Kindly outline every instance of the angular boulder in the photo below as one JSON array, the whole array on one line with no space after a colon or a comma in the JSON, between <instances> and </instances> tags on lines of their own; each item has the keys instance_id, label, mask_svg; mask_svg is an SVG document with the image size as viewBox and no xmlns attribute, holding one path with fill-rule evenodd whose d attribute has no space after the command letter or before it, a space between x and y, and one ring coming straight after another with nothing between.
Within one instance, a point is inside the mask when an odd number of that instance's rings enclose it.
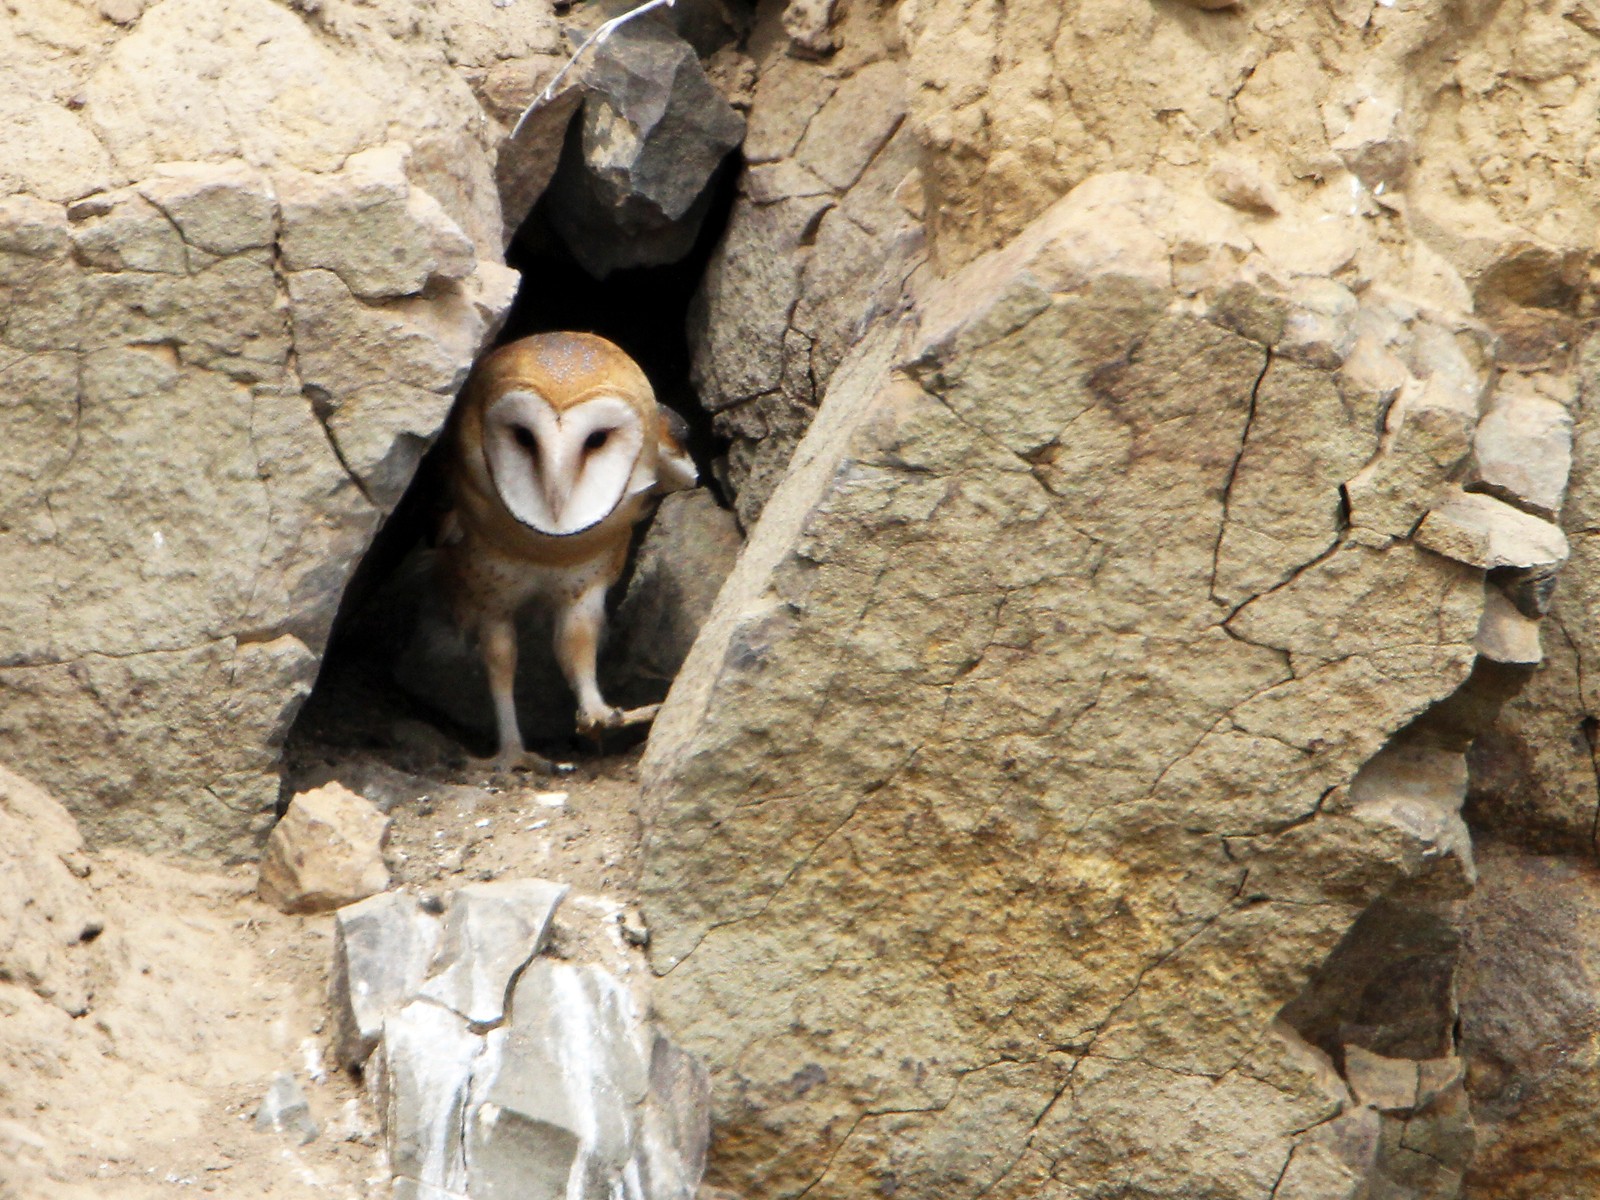
<instances>
[{"instance_id":1,"label":"angular boulder","mask_svg":"<svg viewBox=\"0 0 1600 1200\"><path fill-rule=\"evenodd\" d=\"M710 200L708 185L726 155L740 144L745 121L714 89L690 44L664 24L646 19L627 23L592 49L582 77L585 99L577 133L570 138L545 202L548 218L578 262L597 279L623 268L671 263L680 260L693 245Z\"/></svg>"},{"instance_id":2,"label":"angular boulder","mask_svg":"<svg viewBox=\"0 0 1600 1200\"><path fill-rule=\"evenodd\" d=\"M1112 175L1084 183L1009 245L923 296L917 327L870 338L843 362L657 721L642 767L648 832L642 888L664 1025L712 1067L718 1132L711 1181L747 1195L1022 1197L1086 1195L1104 1178L1145 1196L1267 1195L1281 1178L1362 1180L1318 1128L1353 1106L1325 1056L1272 1022L1374 897L1445 858L1459 865L1459 791L1426 800L1427 821L1407 821L1405 772L1381 799L1356 791L1357 775L1397 732L1467 679L1483 605L1483 572L1417 548L1404 535L1351 541L1340 488L1379 457L1379 399L1356 375L1368 360L1350 303L1270 283L1288 274L1240 234L1235 210L1141 177ZM1413 335L1381 308L1361 309L1365 324L1420 338L1441 327L1419 322ZM1444 487L1450 468L1440 464L1417 487Z\"/></svg>"},{"instance_id":3,"label":"angular boulder","mask_svg":"<svg viewBox=\"0 0 1600 1200\"><path fill-rule=\"evenodd\" d=\"M368 800L335 782L319 788L296 795L268 838L259 869L258 895L267 903L288 914L331 911L382 891L388 886L389 873L382 854L391 821Z\"/></svg>"},{"instance_id":4,"label":"angular boulder","mask_svg":"<svg viewBox=\"0 0 1600 1200\"><path fill-rule=\"evenodd\" d=\"M340 912L334 997L341 1062L361 1066L370 1025L380 1023L364 1072L382 1115L395 1196L420 1200L577 1196L590 1200L692 1200L701 1179L709 1133L709 1089L705 1071L642 1018L626 986L605 970L536 958L566 887L527 878L459 889L449 897L443 924L425 915L410 895L380 896ZM437 942L431 962L421 966L422 952Z\"/></svg>"}]
</instances>

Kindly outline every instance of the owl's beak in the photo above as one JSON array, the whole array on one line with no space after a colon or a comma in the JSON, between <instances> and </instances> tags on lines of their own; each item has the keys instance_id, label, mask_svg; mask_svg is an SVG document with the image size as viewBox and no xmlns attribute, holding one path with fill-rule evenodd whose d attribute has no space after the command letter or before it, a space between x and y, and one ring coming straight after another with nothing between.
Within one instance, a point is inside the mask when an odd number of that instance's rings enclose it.
<instances>
[{"instance_id":1,"label":"owl's beak","mask_svg":"<svg viewBox=\"0 0 1600 1200\"><path fill-rule=\"evenodd\" d=\"M574 464L571 460L572 455L566 446L558 446L551 455L542 476L542 491L551 520L556 526L560 525L565 502L571 496L575 482L573 478Z\"/></svg>"}]
</instances>

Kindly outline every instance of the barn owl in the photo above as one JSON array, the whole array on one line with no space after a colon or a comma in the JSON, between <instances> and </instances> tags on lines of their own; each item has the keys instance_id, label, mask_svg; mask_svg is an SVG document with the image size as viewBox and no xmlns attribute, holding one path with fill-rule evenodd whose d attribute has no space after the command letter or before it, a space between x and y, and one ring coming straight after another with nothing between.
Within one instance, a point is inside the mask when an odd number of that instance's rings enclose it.
<instances>
[{"instance_id":1,"label":"barn owl","mask_svg":"<svg viewBox=\"0 0 1600 1200\"><path fill-rule=\"evenodd\" d=\"M685 424L677 414L658 404L644 372L618 346L596 335L560 332L535 335L501 347L477 365L453 414L448 451L452 509L442 526L440 565L455 617L467 633L476 634L489 679L500 745L494 766L549 765L524 749L514 703L517 613L530 602L540 601L553 609L555 658L578 702L577 729L584 734L652 720L659 705L625 711L608 706L597 685L596 660L605 617L605 594L623 572L633 527L646 513L654 496L694 485L697 473L684 447Z\"/></svg>"}]
</instances>

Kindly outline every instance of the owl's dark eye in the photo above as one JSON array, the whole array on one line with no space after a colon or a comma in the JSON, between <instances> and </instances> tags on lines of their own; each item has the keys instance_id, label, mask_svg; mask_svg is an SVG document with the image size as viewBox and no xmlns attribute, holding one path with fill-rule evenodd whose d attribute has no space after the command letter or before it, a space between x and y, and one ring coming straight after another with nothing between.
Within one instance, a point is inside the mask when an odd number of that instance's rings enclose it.
<instances>
[{"instance_id":1,"label":"owl's dark eye","mask_svg":"<svg viewBox=\"0 0 1600 1200\"><path fill-rule=\"evenodd\" d=\"M538 454L538 442L531 430L522 426L513 426L513 437L521 447L537 460Z\"/></svg>"},{"instance_id":2,"label":"owl's dark eye","mask_svg":"<svg viewBox=\"0 0 1600 1200\"><path fill-rule=\"evenodd\" d=\"M584 452L589 453L597 451L605 445L612 431L607 429L600 429L590 433L584 441Z\"/></svg>"}]
</instances>

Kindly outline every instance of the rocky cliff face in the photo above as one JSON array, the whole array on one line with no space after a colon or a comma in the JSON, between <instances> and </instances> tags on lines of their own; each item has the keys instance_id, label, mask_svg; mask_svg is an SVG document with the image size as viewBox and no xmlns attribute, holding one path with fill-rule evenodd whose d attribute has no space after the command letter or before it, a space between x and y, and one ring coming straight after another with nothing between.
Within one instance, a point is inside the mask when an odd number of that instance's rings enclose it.
<instances>
[{"instance_id":1,"label":"rocky cliff face","mask_svg":"<svg viewBox=\"0 0 1600 1200\"><path fill-rule=\"evenodd\" d=\"M1379 896L1460 897L1474 878L1470 841L1459 817L1466 765L1437 706L1461 690L1494 628L1502 596L1484 572L1555 566L1565 546L1553 525L1453 482L1471 436L1470 399L1489 383L1459 352L1471 320L1293 277L1224 205L1141 176L1109 175L1084 183L1013 242L920 297L917 328L869 341L842 370L673 691L645 759L651 822L645 881L662 1011L723 1072L721 1170L751 1194L1089 1195L1113 1177L1147 1195L1268 1195L1280 1182L1362 1181L1383 1168L1380 1111L1366 1104L1344 1037L1326 1055L1274 1018ZM1416 453L1402 431L1456 415L1458 454ZM1390 412L1367 371L1390 368Z\"/></svg>"},{"instance_id":2,"label":"rocky cliff face","mask_svg":"<svg viewBox=\"0 0 1600 1200\"><path fill-rule=\"evenodd\" d=\"M665 707L643 765L649 844L643 869L661 1020L712 1068L715 1180L748 1196L1505 1196L1587 1187L1585 1109L1544 1095L1582 1088L1591 958L1577 935L1595 910L1592 338L1597 20L1584 3L1346 0L1330 5L934 0L681 4L676 21L617 36L512 138L522 110L608 8L338 0L48 0L0 17L0 289L5 438L0 439L0 754L55 790L93 839L248 858L271 816L282 736L313 681L346 582L514 299L502 248L539 199L546 227L597 274L688 252L722 151L741 142L731 212L686 319L694 388L726 450L718 475L750 539ZM72 991L52 949L38 994Z\"/></svg>"},{"instance_id":3,"label":"rocky cliff face","mask_svg":"<svg viewBox=\"0 0 1600 1200\"><path fill-rule=\"evenodd\" d=\"M651 829L645 876L662 1010L717 1072L720 1179L751 1194L983 1196L1497 1194L1568 1107L1520 1115L1518 1066L1491 1080L1458 1055L1494 1041L1527 1000L1500 990L1510 949L1492 907L1544 878L1492 862L1494 902L1474 902L1464 749L1526 678L1542 684L1482 745L1512 743L1503 788L1474 784L1474 812L1506 802L1572 847L1593 816L1588 743L1560 663L1543 674L1538 623L1569 547L1557 528L1585 377L1575 350L1586 307L1586 143L1565 124L1590 72L1584 14L1467 6L1288 8L933 4L900 6L903 63L933 270L914 279L911 316L846 358L662 716L645 762ZM1474 1168L1469 1096L1485 1107L1485 1152ZM1574 979L1588 968L1566 948L1550 969ZM847 50L859 17L852 9L829 28Z\"/></svg>"},{"instance_id":4,"label":"rocky cliff face","mask_svg":"<svg viewBox=\"0 0 1600 1200\"><path fill-rule=\"evenodd\" d=\"M344 579L440 425L473 359L510 304L516 277L501 265L491 146L479 107L436 35L369 12L328 5L313 21L268 0L213 5L164 0L121 27L72 4L34 6L5 22L8 104L36 135L7 139L1 155L0 271L9 398L0 553L8 578L0 672L5 756L60 789L96 835L221 854L247 853L277 798L276 751L315 674Z\"/></svg>"}]
</instances>

